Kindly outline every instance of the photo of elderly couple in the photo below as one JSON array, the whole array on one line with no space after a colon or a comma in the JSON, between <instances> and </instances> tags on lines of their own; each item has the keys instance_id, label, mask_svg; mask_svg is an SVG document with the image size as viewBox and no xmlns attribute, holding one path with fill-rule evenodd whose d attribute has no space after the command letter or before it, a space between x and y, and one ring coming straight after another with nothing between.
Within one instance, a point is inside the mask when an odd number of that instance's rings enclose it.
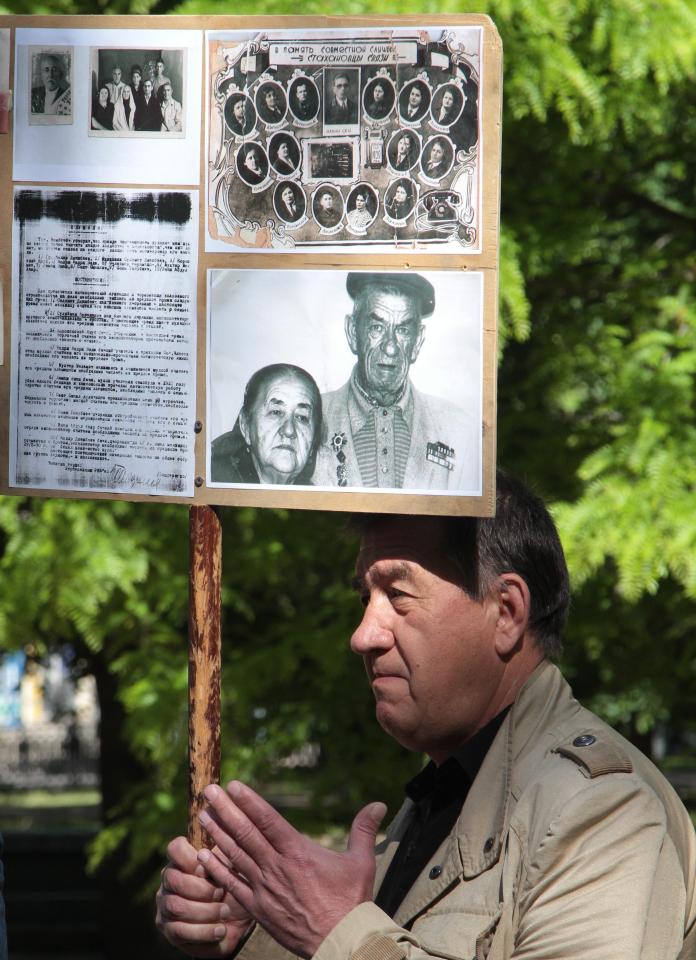
<instances>
[{"instance_id":1,"label":"photo of elderly couple","mask_svg":"<svg viewBox=\"0 0 696 960\"><path fill-rule=\"evenodd\" d=\"M441 271L436 273L412 272L215 270L209 272L208 365L208 486L289 485L312 488L363 489L477 495L481 493L482 431L482 274ZM326 312L317 311L317 304L329 304Z\"/></svg>"}]
</instances>

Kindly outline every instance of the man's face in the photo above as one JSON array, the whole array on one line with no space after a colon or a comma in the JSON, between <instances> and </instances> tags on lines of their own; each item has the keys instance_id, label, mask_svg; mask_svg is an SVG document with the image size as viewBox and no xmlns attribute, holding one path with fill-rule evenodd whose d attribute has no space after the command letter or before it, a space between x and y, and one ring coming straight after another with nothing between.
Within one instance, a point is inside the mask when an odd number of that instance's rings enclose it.
<instances>
[{"instance_id":1,"label":"man's face","mask_svg":"<svg viewBox=\"0 0 696 960\"><path fill-rule=\"evenodd\" d=\"M424 329L420 322L420 313L414 298L403 292L384 292L374 285L368 289L358 316L355 311L346 319L346 333L351 349L358 359L358 376L362 386L370 396L382 405L387 406L394 402L402 392L407 379L410 366L416 360L423 339Z\"/></svg>"},{"instance_id":2,"label":"man's face","mask_svg":"<svg viewBox=\"0 0 696 960\"><path fill-rule=\"evenodd\" d=\"M423 97L421 89L417 86L413 86L410 91L409 96L409 104L412 108L416 108L420 106Z\"/></svg>"},{"instance_id":3,"label":"man's face","mask_svg":"<svg viewBox=\"0 0 696 960\"><path fill-rule=\"evenodd\" d=\"M499 615L497 595L491 594L480 603L470 598L458 585L457 570L445 557L444 523L437 517L386 518L364 536L356 567L356 581L364 607L362 620L351 639L351 649L363 658L376 703L376 717L381 726L407 749L427 753L439 764L491 718L488 714L505 668L495 651L494 640Z\"/></svg>"},{"instance_id":4,"label":"man's face","mask_svg":"<svg viewBox=\"0 0 696 960\"><path fill-rule=\"evenodd\" d=\"M235 102L233 106L233 115L235 119L238 123L243 125L244 119L244 101L241 99Z\"/></svg>"},{"instance_id":5,"label":"man's face","mask_svg":"<svg viewBox=\"0 0 696 960\"><path fill-rule=\"evenodd\" d=\"M266 105L269 110L274 110L277 106L278 100L277 95L275 89L271 87L264 93L265 101Z\"/></svg>"},{"instance_id":6,"label":"man's face","mask_svg":"<svg viewBox=\"0 0 696 960\"><path fill-rule=\"evenodd\" d=\"M296 88L296 98L299 103L303 103L307 101L308 97L308 90L306 84L298 84Z\"/></svg>"},{"instance_id":7,"label":"man's face","mask_svg":"<svg viewBox=\"0 0 696 960\"><path fill-rule=\"evenodd\" d=\"M152 93L153 85L150 79L146 79L143 84L143 91L146 97L149 99Z\"/></svg>"},{"instance_id":8,"label":"man's face","mask_svg":"<svg viewBox=\"0 0 696 960\"><path fill-rule=\"evenodd\" d=\"M375 103L379 102L383 100L385 95L384 89L381 84L377 84L374 88L373 93L373 98Z\"/></svg>"},{"instance_id":9,"label":"man's face","mask_svg":"<svg viewBox=\"0 0 696 960\"><path fill-rule=\"evenodd\" d=\"M156 65L157 75L159 76L163 75L165 66L163 61L159 60L161 61L157 61Z\"/></svg>"},{"instance_id":10,"label":"man's face","mask_svg":"<svg viewBox=\"0 0 696 960\"><path fill-rule=\"evenodd\" d=\"M62 76L62 70L59 63L55 57L45 57L41 63L41 77L46 89L50 91L56 90L59 86Z\"/></svg>"},{"instance_id":11,"label":"man's face","mask_svg":"<svg viewBox=\"0 0 696 960\"><path fill-rule=\"evenodd\" d=\"M348 97L349 81L347 77L339 76L334 81L333 88L336 99L342 102Z\"/></svg>"},{"instance_id":12,"label":"man's face","mask_svg":"<svg viewBox=\"0 0 696 960\"><path fill-rule=\"evenodd\" d=\"M289 187L285 187L281 194L281 198L282 200L288 208L291 206L294 200L294 195L292 189Z\"/></svg>"},{"instance_id":13,"label":"man's face","mask_svg":"<svg viewBox=\"0 0 696 960\"><path fill-rule=\"evenodd\" d=\"M115 67L112 72L112 79L114 84L119 84L121 81L122 72L120 67Z\"/></svg>"},{"instance_id":14,"label":"man's face","mask_svg":"<svg viewBox=\"0 0 696 960\"><path fill-rule=\"evenodd\" d=\"M334 205L334 199L332 194L328 193L321 194L319 201L319 205L321 209L328 212L332 210Z\"/></svg>"},{"instance_id":15,"label":"man's face","mask_svg":"<svg viewBox=\"0 0 696 960\"><path fill-rule=\"evenodd\" d=\"M447 90L443 93L442 102L442 107L448 111L452 109L454 102L454 97L452 91Z\"/></svg>"},{"instance_id":16,"label":"man's face","mask_svg":"<svg viewBox=\"0 0 696 960\"><path fill-rule=\"evenodd\" d=\"M277 476L269 482L291 482L305 466L309 457L314 433L314 403L310 389L303 381L289 374L277 376L260 394L248 419L242 420L242 431L261 474Z\"/></svg>"},{"instance_id":17,"label":"man's face","mask_svg":"<svg viewBox=\"0 0 696 960\"><path fill-rule=\"evenodd\" d=\"M164 100L169 101L172 97L172 90L171 85L167 83L162 87L163 91L163 96Z\"/></svg>"}]
</instances>

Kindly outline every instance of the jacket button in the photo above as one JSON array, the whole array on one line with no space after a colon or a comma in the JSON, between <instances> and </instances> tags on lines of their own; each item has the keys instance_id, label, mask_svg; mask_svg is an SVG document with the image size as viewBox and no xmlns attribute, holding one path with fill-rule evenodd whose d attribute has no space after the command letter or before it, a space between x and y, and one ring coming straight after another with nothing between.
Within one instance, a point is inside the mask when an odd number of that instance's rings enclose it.
<instances>
[{"instance_id":1,"label":"jacket button","mask_svg":"<svg viewBox=\"0 0 696 960\"><path fill-rule=\"evenodd\" d=\"M484 846L484 852L487 853L491 851L493 847L495 842L493 836L486 839Z\"/></svg>"},{"instance_id":2,"label":"jacket button","mask_svg":"<svg viewBox=\"0 0 696 960\"><path fill-rule=\"evenodd\" d=\"M595 743L596 739L593 735L587 734L576 737L573 742L573 746L578 747L588 746Z\"/></svg>"},{"instance_id":3,"label":"jacket button","mask_svg":"<svg viewBox=\"0 0 696 960\"><path fill-rule=\"evenodd\" d=\"M443 870L442 866L438 865L433 866L429 872L429 878L433 880L438 878L442 874Z\"/></svg>"}]
</instances>

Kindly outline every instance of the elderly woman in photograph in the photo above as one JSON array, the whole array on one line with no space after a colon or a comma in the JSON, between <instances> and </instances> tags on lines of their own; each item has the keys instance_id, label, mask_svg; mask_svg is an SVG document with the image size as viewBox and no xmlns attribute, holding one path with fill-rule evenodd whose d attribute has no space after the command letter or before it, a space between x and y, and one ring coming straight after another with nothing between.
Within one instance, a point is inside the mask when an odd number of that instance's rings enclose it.
<instances>
[{"instance_id":1,"label":"elderly woman in photograph","mask_svg":"<svg viewBox=\"0 0 696 960\"><path fill-rule=\"evenodd\" d=\"M129 132L134 130L135 109L136 105L133 99L131 90L129 86L125 85L120 96L114 104L113 129L117 131Z\"/></svg>"},{"instance_id":2,"label":"elderly woman in photograph","mask_svg":"<svg viewBox=\"0 0 696 960\"><path fill-rule=\"evenodd\" d=\"M289 364L274 364L257 370L246 385L242 407L233 429L213 440L211 448L211 481L225 483L309 484L314 469L322 416L320 391L312 376L302 368Z\"/></svg>"},{"instance_id":3,"label":"elderly woman in photograph","mask_svg":"<svg viewBox=\"0 0 696 960\"><path fill-rule=\"evenodd\" d=\"M113 130L114 105L110 102L109 91L105 84L99 88L97 99L93 102L93 106L91 118L91 128L97 130Z\"/></svg>"}]
</instances>

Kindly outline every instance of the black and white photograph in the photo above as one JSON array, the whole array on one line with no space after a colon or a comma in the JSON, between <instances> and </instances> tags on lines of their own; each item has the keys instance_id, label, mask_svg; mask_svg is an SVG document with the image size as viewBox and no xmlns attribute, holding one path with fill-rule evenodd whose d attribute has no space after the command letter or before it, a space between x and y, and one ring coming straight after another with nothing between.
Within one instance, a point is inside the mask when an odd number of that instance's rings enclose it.
<instances>
[{"instance_id":1,"label":"black and white photograph","mask_svg":"<svg viewBox=\"0 0 696 960\"><path fill-rule=\"evenodd\" d=\"M293 181L276 184L273 201L276 214L286 224L296 224L306 216L306 197L301 187Z\"/></svg>"},{"instance_id":2,"label":"black and white photograph","mask_svg":"<svg viewBox=\"0 0 696 960\"><path fill-rule=\"evenodd\" d=\"M348 195L346 203L346 222L350 231L356 235L365 234L368 228L376 218L379 202L378 197L373 187L369 184L362 182L352 189Z\"/></svg>"},{"instance_id":3,"label":"black and white photograph","mask_svg":"<svg viewBox=\"0 0 696 960\"><path fill-rule=\"evenodd\" d=\"M432 99L431 110L432 122L439 128L448 129L459 119L463 110L465 99L461 86L454 83L447 83L437 89Z\"/></svg>"},{"instance_id":4,"label":"black and white photograph","mask_svg":"<svg viewBox=\"0 0 696 960\"><path fill-rule=\"evenodd\" d=\"M399 96L399 113L402 121L408 124L416 124L421 122L428 112L431 104L431 89L423 79L414 79L405 85L402 89Z\"/></svg>"},{"instance_id":5,"label":"black and white photograph","mask_svg":"<svg viewBox=\"0 0 696 960\"><path fill-rule=\"evenodd\" d=\"M268 270L209 270L207 364L208 425L207 486L289 486L312 489L480 495L482 482L482 324L483 274L472 271L283 271L283 283L271 283Z\"/></svg>"},{"instance_id":6,"label":"black and white photograph","mask_svg":"<svg viewBox=\"0 0 696 960\"><path fill-rule=\"evenodd\" d=\"M230 131L237 137L244 137L252 133L255 129L257 117L253 102L249 96L240 91L229 93L224 106L224 114L225 122Z\"/></svg>"},{"instance_id":7,"label":"black and white photograph","mask_svg":"<svg viewBox=\"0 0 696 960\"><path fill-rule=\"evenodd\" d=\"M343 70L326 69L324 73L324 123L326 127L334 126L343 128L357 126L359 122L360 84L360 71L354 68L350 68Z\"/></svg>"},{"instance_id":8,"label":"black and white photograph","mask_svg":"<svg viewBox=\"0 0 696 960\"><path fill-rule=\"evenodd\" d=\"M380 28L378 36L365 27L332 29L330 40L320 28L217 31L207 33L208 133L206 248L207 252L252 252L259 257L275 251L389 255L408 242L415 255L436 247L438 255L481 252L482 177L479 145L481 116L480 77L483 36L487 28L468 26L421 27L406 25ZM421 189L454 189L467 199L458 222L448 231L430 229L428 218L413 215ZM307 203L306 217L286 229L289 221L281 219L273 183L293 180L302 187ZM233 162L240 142L257 141L263 148L269 165L263 179ZM413 200L407 198L408 215L402 216L403 200L393 218L384 203L390 185L403 176L417 183ZM330 212L318 206L316 188L329 183L337 189ZM244 93L253 100L256 122L233 101ZM357 184L371 188L355 192Z\"/></svg>"},{"instance_id":9,"label":"black and white photograph","mask_svg":"<svg viewBox=\"0 0 696 960\"><path fill-rule=\"evenodd\" d=\"M405 173L411 170L418 162L421 151L421 144L419 136L412 130L397 129L393 134L387 146L387 159L390 167L394 172Z\"/></svg>"},{"instance_id":10,"label":"black and white photograph","mask_svg":"<svg viewBox=\"0 0 696 960\"><path fill-rule=\"evenodd\" d=\"M235 162L238 175L248 186L255 187L267 181L269 170L269 164L267 154L261 143L254 141L242 144L237 152Z\"/></svg>"},{"instance_id":11,"label":"black and white photograph","mask_svg":"<svg viewBox=\"0 0 696 960\"><path fill-rule=\"evenodd\" d=\"M424 178L433 182L438 182L450 172L454 161L454 147L450 140L443 136L436 136L427 141L422 152L420 167Z\"/></svg>"},{"instance_id":12,"label":"black and white photograph","mask_svg":"<svg viewBox=\"0 0 696 960\"><path fill-rule=\"evenodd\" d=\"M315 191L312 198L312 210L313 216L320 228L331 229L336 228L343 218L344 210L344 202L341 192L331 184L322 184Z\"/></svg>"},{"instance_id":13,"label":"black and white photograph","mask_svg":"<svg viewBox=\"0 0 696 960\"><path fill-rule=\"evenodd\" d=\"M385 194L384 201L385 216L391 221L397 223L404 223L414 211L417 199L417 187L414 181L406 177L391 182Z\"/></svg>"},{"instance_id":14,"label":"black and white photograph","mask_svg":"<svg viewBox=\"0 0 696 960\"><path fill-rule=\"evenodd\" d=\"M300 167L300 147L298 142L292 134L282 131L271 134L267 142L269 159L272 168L279 177L291 177L296 175Z\"/></svg>"},{"instance_id":15,"label":"black and white photograph","mask_svg":"<svg viewBox=\"0 0 696 960\"><path fill-rule=\"evenodd\" d=\"M268 126L276 126L283 123L287 110L287 101L285 92L280 84L274 81L264 81L258 87L255 98L256 108L259 118Z\"/></svg>"},{"instance_id":16,"label":"black and white photograph","mask_svg":"<svg viewBox=\"0 0 696 960\"><path fill-rule=\"evenodd\" d=\"M30 92L28 112L30 125L38 125L69 124L73 123L73 84L72 75L73 53L72 47L31 47L29 57L30 71L29 88Z\"/></svg>"},{"instance_id":17,"label":"black and white photograph","mask_svg":"<svg viewBox=\"0 0 696 960\"><path fill-rule=\"evenodd\" d=\"M288 92L288 103L293 119L301 125L314 123L318 118L320 103L320 97L318 88L314 80L308 76L300 75L291 81Z\"/></svg>"},{"instance_id":18,"label":"black and white photograph","mask_svg":"<svg viewBox=\"0 0 696 960\"><path fill-rule=\"evenodd\" d=\"M387 75L378 75L366 84L363 93L363 109L366 116L373 121L379 121L386 120L394 109L396 98L396 92L393 80Z\"/></svg>"},{"instance_id":19,"label":"black and white photograph","mask_svg":"<svg viewBox=\"0 0 696 960\"><path fill-rule=\"evenodd\" d=\"M329 179L337 183L350 183L356 179L359 168L360 159L359 152L359 141L355 138L324 138L316 140L310 139L303 140L305 181L309 183Z\"/></svg>"},{"instance_id":20,"label":"black and white photograph","mask_svg":"<svg viewBox=\"0 0 696 960\"><path fill-rule=\"evenodd\" d=\"M91 103L89 132L91 136L120 137L185 137L185 49L121 48L98 48L91 51Z\"/></svg>"}]
</instances>

